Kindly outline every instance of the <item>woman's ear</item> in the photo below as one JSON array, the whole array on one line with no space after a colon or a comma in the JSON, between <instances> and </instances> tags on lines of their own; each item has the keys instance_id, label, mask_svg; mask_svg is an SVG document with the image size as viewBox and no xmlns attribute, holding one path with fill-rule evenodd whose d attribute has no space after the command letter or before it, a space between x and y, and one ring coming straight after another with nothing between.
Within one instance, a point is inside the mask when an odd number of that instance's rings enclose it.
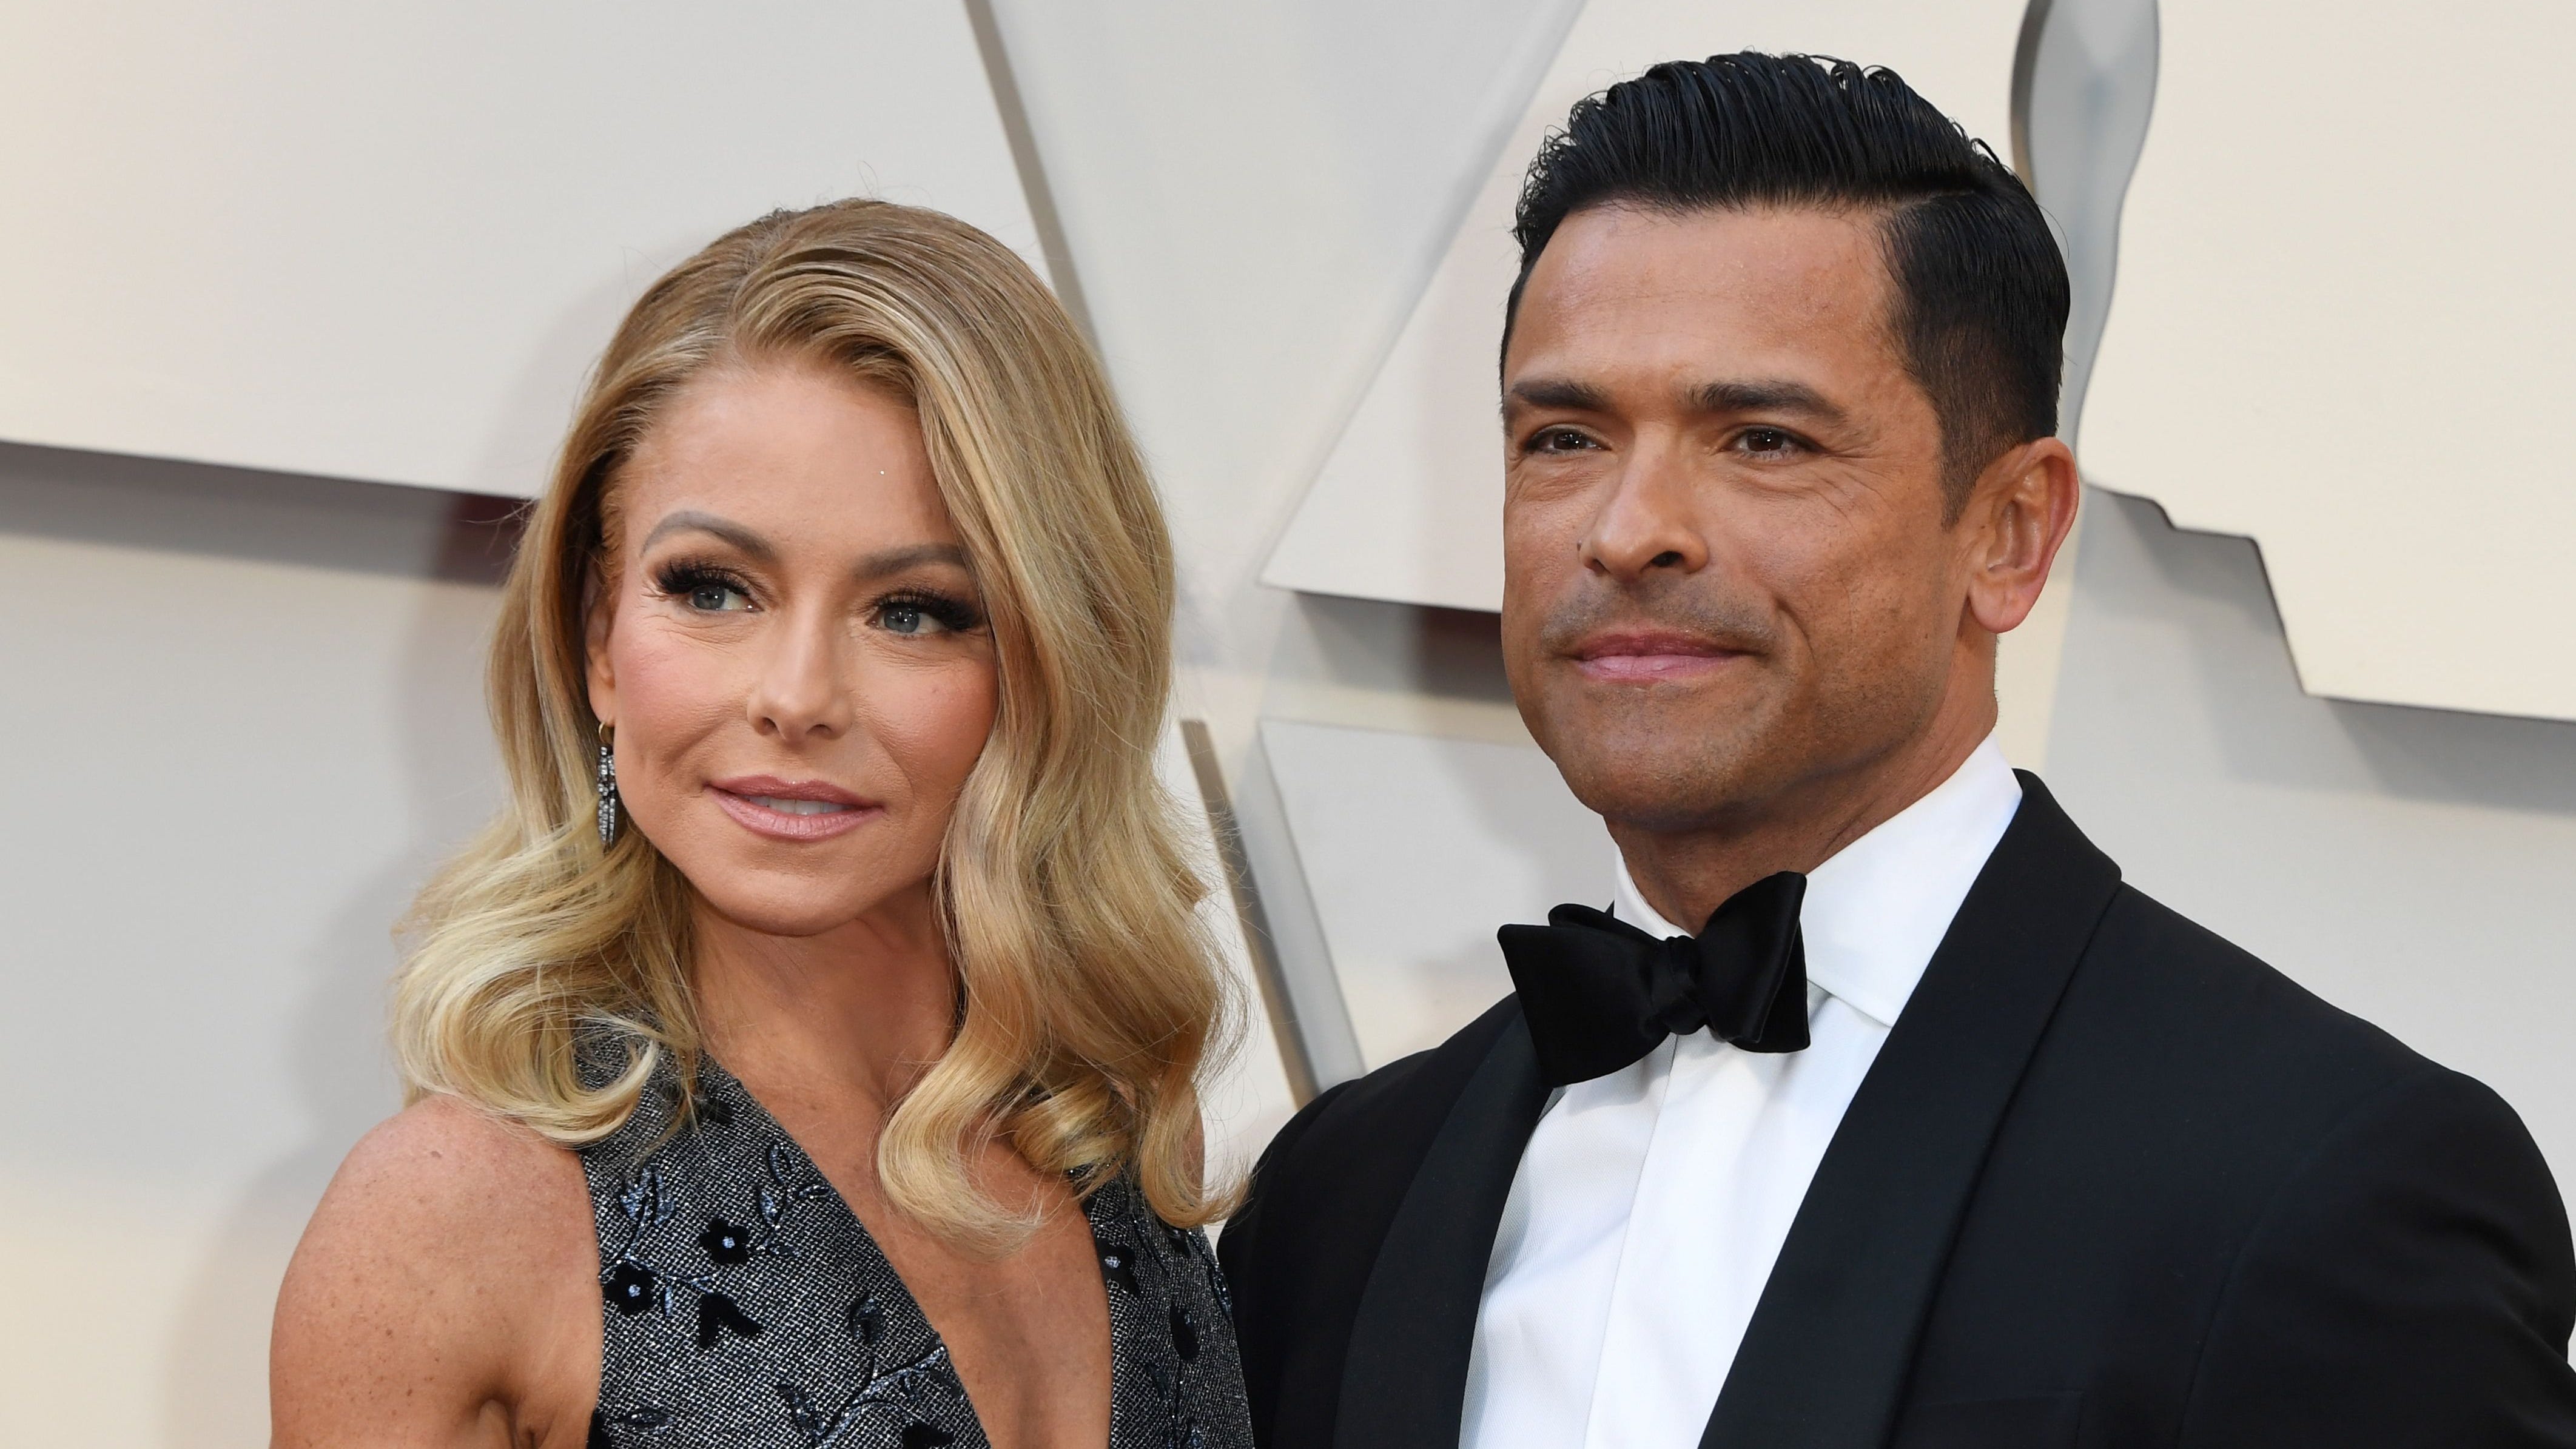
<instances>
[{"instance_id":1,"label":"woman's ear","mask_svg":"<svg viewBox=\"0 0 2576 1449\"><path fill-rule=\"evenodd\" d=\"M614 622L614 594L604 579L603 563L595 557L585 569L581 593L584 624L585 670L588 695L594 718L612 726L616 718L616 679L608 645Z\"/></svg>"},{"instance_id":2,"label":"woman's ear","mask_svg":"<svg viewBox=\"0 0 2576 1449\"><path fill-rule=\"evenodd\" d=\"M2073 454L2061 438L2049 437L2021 445L1998 458L1976 485L1967 512L1965 541L1970 550L1967 610L1983 630L1999 635L2018 626L2035 606L2057 553L2072 528L2081 492Z\"/></svg>"}]
</instances>

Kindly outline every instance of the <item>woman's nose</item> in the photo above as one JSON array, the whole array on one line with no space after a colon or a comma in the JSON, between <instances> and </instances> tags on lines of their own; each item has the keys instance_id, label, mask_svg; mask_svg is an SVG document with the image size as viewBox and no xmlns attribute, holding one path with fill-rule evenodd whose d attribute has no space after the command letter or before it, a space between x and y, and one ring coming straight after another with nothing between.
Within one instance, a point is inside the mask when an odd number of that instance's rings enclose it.
<instances>
[{"instance_id":1,"label":"woman's nose","mask_svg":"<svg viewBox=\"0 0 2576 1449\"><path fill-rule=\"evenodd\" d=\"M846 731L852 716L849 682L840 633L828 619L793 620L771 634L773 646L764 659L748 703L755 727L791 741L810 735L836 736Z\"/></svg>"}]
</instances>

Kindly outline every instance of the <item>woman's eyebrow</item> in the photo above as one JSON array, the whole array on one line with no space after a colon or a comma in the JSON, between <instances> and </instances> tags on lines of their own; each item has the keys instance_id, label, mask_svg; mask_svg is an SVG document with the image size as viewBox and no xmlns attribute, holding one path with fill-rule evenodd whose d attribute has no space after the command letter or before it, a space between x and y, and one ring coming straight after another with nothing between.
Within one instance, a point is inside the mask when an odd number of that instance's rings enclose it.
<instances>
[{"instance_id":1,"label":"woman's eyebrow","mask_svg":"<svg viewBox=\"0 0 2576 1449\"><path fill-rule=\"evenodd\" d=\"M680 510L665 516L648 534L638 550L648 549L671 533L686 531L704 532L730 544L755 560L766 563L776 561L776 550L762 535L747 527L716 515L694 510Z\"/></svg>"},{"instance_id":2,"label":"woman's eyebrow","mask_svg":"<svg viewBox=\"0 0 2576 1449\"><path fill-rule=\"evenodd\" d=\"M882 550L862 557L855 570L855 576L862 581L870 581L925 564L943 563L968 568L966 552L960 545L946 543L924 543Z\"/></svg>"},{"instance_id":3,"label":"woman's eyebrow","mask_svg":"<svg viewBox=\"0 0 2576 1449\"><path fill-rule=\"evenodd\" d=\"M645 550L672 533L690 531L703 532L728 543L756 561L773 564L778 557L776 548L759 532L720 516L696 510L679 510L661 519L642 541ZM893 547L864 555L853 568L853 575L863 581L873 580L926 564L948 564L967 568L966 551L958 544L933 542Z\"/></svg>"}]
</instances>

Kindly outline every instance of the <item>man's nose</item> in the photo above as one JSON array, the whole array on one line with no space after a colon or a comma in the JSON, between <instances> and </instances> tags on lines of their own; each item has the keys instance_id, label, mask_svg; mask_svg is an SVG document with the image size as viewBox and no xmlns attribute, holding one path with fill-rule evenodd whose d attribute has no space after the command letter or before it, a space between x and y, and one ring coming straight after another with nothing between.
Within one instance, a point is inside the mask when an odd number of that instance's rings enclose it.
<instances>
[{"instance_id":1,"label":"man's nose","mask_svg":"<svg viewBox=\"0 0 2576 1449\"><path fill-rule=\"evenodd\" d=\"M1585 568L1630 583L1659 568L1694 573L1707 564L1709 549L1697 523L1691 475L1676 445L1660 440L1641 439L1631 450L1617 482L1604 501L1578 545Z\"/></svg>"}]
</instances>

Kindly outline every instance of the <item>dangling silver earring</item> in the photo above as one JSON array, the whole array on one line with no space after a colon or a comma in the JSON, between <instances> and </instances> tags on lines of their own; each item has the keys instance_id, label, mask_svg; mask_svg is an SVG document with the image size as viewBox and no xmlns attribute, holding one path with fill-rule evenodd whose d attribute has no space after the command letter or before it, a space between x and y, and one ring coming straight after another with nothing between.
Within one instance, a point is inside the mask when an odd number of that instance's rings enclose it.
<instances>
[{"instance_id":1,"label":"dangling silver earring","mask_svg":"<svg viewBox=\"0 0 2576 1449\"><path fill-rule=\"evenodd\" d=\"M613 751L613 726L603 722L598 727L598 751L595 780L597 796L596 825L603 848L614 845L620 829L620 798L618 794Z\"/></svg>"}]
</instances>

